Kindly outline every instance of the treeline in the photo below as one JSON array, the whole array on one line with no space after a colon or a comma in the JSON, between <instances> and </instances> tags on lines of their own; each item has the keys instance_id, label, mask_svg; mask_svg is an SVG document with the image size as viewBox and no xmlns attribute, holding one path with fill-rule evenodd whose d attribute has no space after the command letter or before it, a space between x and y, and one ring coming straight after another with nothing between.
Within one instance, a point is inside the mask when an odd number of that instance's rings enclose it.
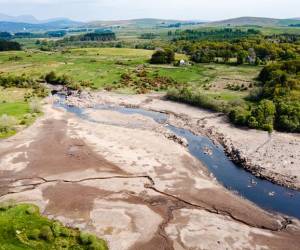
<instances>
[{"instance_id":1,"label":"treeline","mask_svg":"<svg viewBox=\"0 0 300 250\"><path fill-rule=\"evenodd\" d=\"M300 27L300 24L291 24L288 26L293 27Z\"/></svg>"},{"instance_id":2,"label":"treeline","mask_svg":"<svg viewBox=\"0 0 300 250\"><path fill-rule=\"evenodd\" d=\"M190 56L192 61L199 63L221 62L228 63L232 58L234 63L239 64L247 63L260 65L270 61L285 60L295 59L300 54L299 45L291 43L278 43L263 38L253 39L248 38L244 39L234 40L230 42L224 41L202 41L198 42L182 41L178 41L172 44L173 48L178 52L184 53Z\"/></svg>"},{"instance_id":3,"label":"treeline","mask_svg":"<svg viewBox=\"0 0 300 250\"><path fill-rule=\"evenodd\" d=\"M300 132L300 60L289 61L274 63L264 67L261 72L258 79L261 83L259 87L254 88L247 98L247 102L227 102L215 99L208 96L204 93L194 91L187 87L177 89L173 89L168 92L167 97L172 100L179 101L216 111L225 113L229 116L230 121L239 126L246 126L252 128L270 131L274 129L281 131L292 132Z\"/></svg>"},{"instance_id":4,"label":"treeline","mask_svg":"<svg viewBox=\"0 0 300 250\"><path fill-rule=\"evenodd\" d=\"M261 34L259 30L253 29L242 30L240 29L217 29L208 31L198 30L185 30L169 31L167 35L178 37L170 41L156 39L146 42L136 44L134 48L145 49L154 49L159 47L168 48L178 53L183 53L189 56L191 60L197 63L227 63L239 65L243 64L264 65L273 61L278 61L293 60L300 56L300 35L294 34L277 34L265 36ZM150 33L146 37L151 38Z\"/></svg>"},{"instance_id":5,"label":"treeline","mask_svg":"<svg viewBox=\"0 0 300 250\"><path fill-rule=\"evenodd\" d=\"M0 40L0 51L8 51L17 50L21 50L21 45L17 42L8 41L4 40Z\"/></svg>"},{"instance_id":6,"label":"treeline","mask_svg":"<svg viewBox=\"0 0 300 250\"><path fill-rule=\"evenodd\" d=\"M298 43L299 46L300 39L300 35L298 34L294 34L284 33L282 34L274 34L265 36L264 38L270 41L280 43Z\"/></svg>"},{"instance_id":7,"label":"treeline","mask_svg":"<svg viewBox=\"0 0 300 250\"><path fill-rule=\"evenodd\" d=\"M207 40L227 40L243 38L247 37L252 36L260 35L261 33L259 30L251 29L244 30L240 29L224 28L226 29L202 30L191 29L185 30L177 30L174 32L170 31L169 30L168 35L172 40L173 41L186 40L190 41Z\"/></svg>"},{"instance_id":8,"label":"treeline","mask_svg":"<svg viewBox=\"0 0 300 250\"><path fill-rule=\"evenodd\" d=\"M8 32L0 32L0 39L6 40L10 40L20 38L53 38L64 37L67 33L67 31L65 30L57 30L53 31L49 31L42 33L21 32L17 32L13 34L12 34Z\"/></svg>"},{"instance_id":9,"label":"treeline","mask_svg":"<svg viewBox=\"0 0 300 250\"><path fill-rule=\"evenodd\" d=\"M230 119L235 123L239 125L246 125L252 128L271 130L275 128L278 130L292 132L300 132L300 64L300 60L293 61L290 61L271 64L263 68L259 76L259 80L261 81L261 85L248 98L254 105L250 108L246 106L237 108L237 109L231 111L229 115Z\"/></svg>"},{"instance_id":10,"label":"treeline","mask_svg":"<svg viewBox=\"0 0 300 250\"><path fill-rule=\"evenodd\" d=\"M66 42L86 41L111 41L116 40L116 36L114 32L108 31L105 31L101 32L87 33L85 34L76 36L72 36L64 39L63 41Z\"/></svg>"},{"instance_id":11,"label":"treeline","mask_svg":"<svg viewBox=\"0 0 300 250\"><path fill-rule=\"evenodd\" d=\"M142 39L156 39L154 38L158 37L158 35L153 33L144 33L142 34L141 34L139 38Z\"/></svg>"}]
</instances>

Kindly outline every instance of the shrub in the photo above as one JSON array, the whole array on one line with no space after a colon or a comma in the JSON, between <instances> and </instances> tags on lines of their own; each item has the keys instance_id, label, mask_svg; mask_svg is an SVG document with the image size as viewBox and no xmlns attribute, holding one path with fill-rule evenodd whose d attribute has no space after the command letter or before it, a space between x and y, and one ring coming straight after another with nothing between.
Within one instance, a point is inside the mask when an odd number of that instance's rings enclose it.
<instances>
[{"instance_id":1,"label":"shrub","mask_svg":"<svg viewBox=\"0 0 300 250\"><path fill-rule=\"evenodd\" d=\"M239 126L247 126L248 124L248 120L250 116L250 111L247 110L243 107L235 107L237 108L233 108L229 113L229 117L230 121Z\"/></svg>"},{"instance_id":2,"label":"shrub","mask_svg":"<svg viewBox=\"0 0 300 250\"><path fill-rule=\"evenodd\" d=\"M45 75L45 81L50 84L53 85L62 85L66 86L72 83L72 79L69 76L65 75L57 76L55 72L51 71L51 72Z\"/></svg>"},{"instance_id":3,"label":"shrub","mask_svg":"<svg viewBox=\"0 0 300 250\"><path fill-rule=\"evenodd\" d=\"M296 102L296 101L293 102L285 100L284 100L277 102L276 108L277 108L276 124L275 124L277 129L285 131L296 132L300 133L300 101Z\"/></svg>"},{"instance_id":4,"label":"shrub","mask_svg":"<svg viewBox=\"0 0 300 250\"><path fill-rule=\"evenodd\" d=\"M155 51L151 58L150 63L153 64L168 64L172 63L175 59L175 54L172 50L168 49L159 49Z\"/></svg>"},{"instance_id":5,"label":"shrub","mask_svg":"<svg viewBox=\"0 0 300 250\"><path fill-rule=\"evenodd\" d=\"M55 237L59 237L61 234L61 224L58 222L54 222L51 227L53 234Z\"/></svg>"},{"instance_id":6,"label":"shrub","mask_svg":"<svg viewBox=\"0 0 300 250\"><path fill-rule=\"evenodd\" d=\"M17 120L13 117L9 116L5 114L3 114L0 118L0 133L7 133L13 130L15 130L15 127L17 123Z\"/></svg>"},{"instance_id":7,"label":"shrub","mask_svg":"<svg viewBox=\"0 0 300 250\"><path fill-rule=\"evenodd\" d=\"M92 244L87 248L90 250L108 250L108 248L106 246L104 241L101 241L100 240L92 242Z\"/></svg>"},{"instance_id":8,"label":"shrub","mask_svg":"<svg viewBox=\"0 0 300 250\"><path fill-rule=\"evenodd\" d=\"M263 96L263 88L259 87L257 88L255 88L251 90L249 95L246 98L247 100L255 102L261 100Z\"/></svg>"},{"instance_id":9,"label":"shrub","mask_svg":"<svg viewBox=\"0 0 300 250\"><path fill-rule=\"evenodd\" d=\"M88 249L91 250L108 250L107 246L106 245L105 241L99 239L95 236L87 233L81 232L79 237L82 244L88 246Z\"/></svg>"},{"instance_id":10,"label":"shrub","mask_svg":"<svg viewBox=\"0 0 300 250\"><path fill-rule=\"evenodd\" d=\"M28 239L33 240L39 240L39 238L41 233L39 229L33 229L32 231L27 234Z\"/></svg>"},{"instance_id":11,"label":"shrub","mask_svg":"<svg viewBox=\"0 0 300 250\"><path fill-rule=\"evenodd\" d=\"M47 83L53 85L60 85L65 86L70 89L75 90L79 90L83 87L91 87L92 85L92 83L88 81L83 81L77 82L73 81L73 79L67 75L56 75L56 73L52 71L47 74L46 74L44 78Z\"/></svg>"},{"instance_id":12,"label":"shrub","mask_svg":"<svg viewBox=\"0 0 300 250\"><path fill-rule=\"evenodd\" d=\"M37 208L33 206L31 206L27 208L26 211L27 214L31 215L39 212Z\"/></svg>"},{"instance_id":13,"label":"shrub","mask_svg":"<svg viewBox=\"0 0 300 250\"><path fill-rule=\"evenodd\" d=\"M40 238L50 242L51 241L52 241L54 237L53 234L53 233L50 227L48 226L43 226L40 231L40 235L39 236Z\"/></svg>"},{"instance_id":14,"label":"shrub","mask_svg":"<svg viewBox=\"0 0 300 250\"><path fill-rule=\"evenodd\" d=\"M265 130L270 131L272 131L274 127L275 114L276 114L275 104L270 100L263 99L259 104L259 105L254 108L251 113L251 116L255 118L256 122L253 119L253 123L251 125L257 124L258 125L256 128Z\"/></svg>"},{"instance_id":15,"label":"shrub","mask_svg":"<svg viewBox=\"0 0 300 250\"><path fill-rule=\"evenodd\" d=\"M259 127L259 123L257 121L255 117L251 116L250 116L248 120L248 126L251 128L258 128Z\"/></svg>"},{"instance_id":16,"label":"shrub","mask_svg":"<svg viewBox=\"0 0 300 250\"><path fill-rule=\"evenodd\" d=\"M35 98L33 98L30 102L29 106L30 108L30 112L33 113L41 113L42 111L42 107L40 102L39 99Z\"/></svg>"},{"instance_id":17,"label":"shrub","mask_svg":"<svg viewBox=\"0 0 300 250\"><path fill-rule=\"evenodd\" d=\"M80 240L83 245L88 245L92 243L91 240L91 235L87 233L83 232L81 232L80 235Z\"/></svg>"}]
</instances>

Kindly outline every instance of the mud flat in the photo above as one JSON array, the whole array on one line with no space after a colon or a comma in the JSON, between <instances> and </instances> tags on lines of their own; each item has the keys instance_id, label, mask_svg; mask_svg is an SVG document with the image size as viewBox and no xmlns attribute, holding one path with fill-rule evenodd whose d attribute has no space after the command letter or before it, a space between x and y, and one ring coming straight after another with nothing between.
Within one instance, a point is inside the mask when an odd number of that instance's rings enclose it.
<instances>
[{"instance_id":1,"label":"mud flat","mask_svg":"<svg viewBox=\"0 0 300 250\"><path fill-rule=\"evenodd\" d=\"M0 201L30 202L38 205L47 217L58 219L67 225L90 231L107 240L111 249L260 249L300 249L300 224L298 220L267 212L223 188L210 174L205 166L190 154L186 146L181 144L165 135L165 128L156 123L150 118L136 114L124 114L111 110L88 110L87 115L98 122L83 119L48 104L45 108L45 116L41 118L31 127L9 139L0 141ZM156 97L140 96L129 98L126 105L142 105L149 109L153 109L165 102ZM125 103L126 97L101 93L101 99L95 98L95 103ZM171 109L174 103L168 103ZM179 106L174 108L180 111Z\"/></svg>"},{"instance_id":2,"label":"mud flat","mask_svg":"<svg viewBox=\"0 0 300 250\"><path fill-rule=\"evenodd\" d=\"M128 96L105 92L100 92L96 93L82 93L80 97L72 96L68 100L70 104L77 105L81 107L92 107L98 104L122 105L132 107L136 107L170 114L169 123L179 127L188 129L196 134L207 136L224 147L226 152L232 159L236 163L252 173L256 176L264 178L277 184L285 186L293 189L300 190L300 134L294 134L275 132L270 135L267 132L247 129L241 129L230 125L226 117L221 114L209 112L208 111L186 105L165 100L162 95L146 95Z\"/></svg>"}]
</instances>

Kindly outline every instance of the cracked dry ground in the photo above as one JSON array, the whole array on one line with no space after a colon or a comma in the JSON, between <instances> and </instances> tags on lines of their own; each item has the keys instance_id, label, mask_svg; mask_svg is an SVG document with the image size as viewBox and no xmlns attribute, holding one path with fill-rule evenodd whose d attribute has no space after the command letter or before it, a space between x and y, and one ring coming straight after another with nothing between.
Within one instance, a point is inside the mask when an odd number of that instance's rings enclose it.
<instances>
[{"instance_id":1,"label":"cracked dry ground","mask_svg":"<svg viewBox=\"0 0 300 250\"><path fill-rule=\"evenodd\" d=\"M110 111L97 111L94 118L104 121L111 120L115 125L87 122L47 105L44 117L40 119L31 127L12 138L0 142L0 202L11 200L22 203L32 203L38 205L46 216L57 219L68 225L92 232L107 240L111 249L252 249L300 249L300 223L296 220L291 221L281 216L268 213L229 192L219 185L209 174L203 165L189 154L186 148L164 137L159 131L163 129L151 119L136 115L124 115Z\"/></svg>"}]
</instances>

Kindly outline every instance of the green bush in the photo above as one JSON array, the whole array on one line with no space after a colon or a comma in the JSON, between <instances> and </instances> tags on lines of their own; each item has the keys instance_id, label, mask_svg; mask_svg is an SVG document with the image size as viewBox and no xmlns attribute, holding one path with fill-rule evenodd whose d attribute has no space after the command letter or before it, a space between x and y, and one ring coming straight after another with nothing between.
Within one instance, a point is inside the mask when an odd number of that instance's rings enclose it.
<instances>
[{"instance_id":1,"label":"green bush","mask_svg":"<svg viewBox=\"0 0 300 250\"><path fill-rule=\"evenodd\" d=\"M45 81L50 84L53 85L60 85L67 86L72 84L73 83L71 78L69 76L65 75L58 76L55 72L51 71L51 72L45 75Z\"/></svg>"},{"instance_id":2,"label":"green bush","mask_svg":"<svg viewBox=\"0 0 300 250\"><path fill-rule=\"evenodd\" d=\"M44 79L48 84L55 85L60 85L65 86L70 89L73 90L81 90L83 86L84 87L92 87L92 82L84 80L77 82L75 82L70 76L63 74L65 75L56 75L56 73L52 71L45 75Z\"/></svg>"},{"instance_id":3,"label":"green bush","mask_svg":"<svg viewBox=\"0 0 300 250\"><path fill-rule=\"evenodd\" d=\"M246 110L244 107L238 107L231 109L228 116L229 116L230 121L239 126L246 126L248 125L248 121L251 114L250 111Z\"/></svg>"},{"instance_id":4,"label":"green bush","mask_svg":"<svg viewBox=\"0 0 300 250\"><path fill-rule=\"evenodd\" d=\"M39 240L40 236L41 233L39 229L34 229L27 234L28 239L33 240Z\"/></svg>"},{"instance_id":5,"label":"green bush","mask_svg":"<svg viewBox=\"0 0 300 250\"><path fill-rule=\"evenodd\" d=\"M259 104L259 105L254 108L251 113L251 116L255 118L255 120L254 121L252 117L251 124L252 127L255 123L258 126L254 128L266 130L271 132L273 130L274 126L274 125L276 110L275 104L270 100L262 100Z\"/></svg>"},{"instance_id":6,"label":"green bush","mask_svg":"<svg viewBox=\"0 0 300 250\"><path fill-rule=\"evenodd\" d=\"M172 63L175 59L175 55L174 51L173 51L169 49L157 49L153 54L150 61L151 64L168 64Z\"/></svg>"},{"instance_id":7,"label":"green bush","mask_svg":"<svg viewBox=\"0 0 300 250\"><path fill-rule=\"evenodd\" d=\"M50 227L51 226L45 225L40 229L40 234L39 236L40 238L50 242L51 241L53 240L54 236L52 231Z\"/></svg>"},{"instance_id":8,"label":"green bush","mask_svg":"<svg viewBox=\"0 0 300 250\"><path fill-rule=\"evenodd\" d=\"M91 250L108 250L107 246L106 245L105 241L102 240L97 238L97 237L88 233L86 233L82 232L81 234L80 232L80 240L82 244L88 246L88 249Z\"/></svg>"},{"instance_id":9,"label":"green bush","mask_svg":"<svg viewBox=\"0 0 300 250\"><path fill-rule=\"evenodd\" d=\"M300 101L296 101L290 102L292 101L286 101L282 100L277 103L277 111L276 124L276 128L280 130L294 132L300 132Z\"/></svg>"}]
</instances>

